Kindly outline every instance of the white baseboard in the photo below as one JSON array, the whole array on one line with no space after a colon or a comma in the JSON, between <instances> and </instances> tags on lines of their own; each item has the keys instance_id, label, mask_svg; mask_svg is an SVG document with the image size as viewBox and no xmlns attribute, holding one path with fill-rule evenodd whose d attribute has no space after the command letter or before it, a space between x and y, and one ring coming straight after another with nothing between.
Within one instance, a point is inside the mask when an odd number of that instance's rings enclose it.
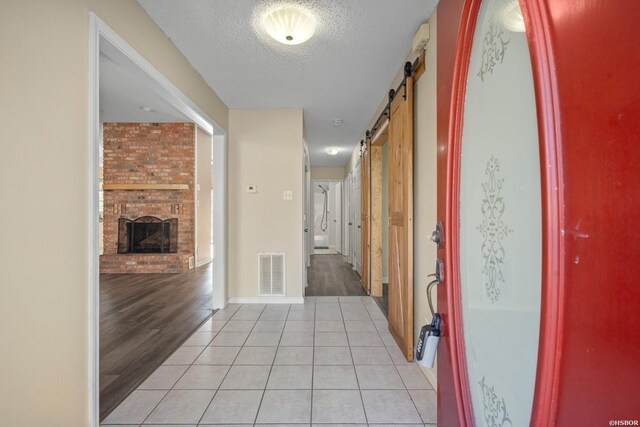
<instances>
[{"instance_id":1,"label":"white baseboard","mask_svg":"<svg viewBox=\"0 0 640 427\"><path fill-rule=\"evenodd\" d=\"M212 262L214 260L210 257L196 262L196 267L200 267L207 264Z\"/></svg>"},{"instance_id":2,"label":"white baseboard","mask_svg":"<svg viewBox=\"0 0 640 427\"><path fill-rule=\"evenodd\" d=\"M242 304L304 304L304 297L289 297L267 296L259 296L257 297L233 297L229 299L229 303Z\"/></svg>"}]
</instances>

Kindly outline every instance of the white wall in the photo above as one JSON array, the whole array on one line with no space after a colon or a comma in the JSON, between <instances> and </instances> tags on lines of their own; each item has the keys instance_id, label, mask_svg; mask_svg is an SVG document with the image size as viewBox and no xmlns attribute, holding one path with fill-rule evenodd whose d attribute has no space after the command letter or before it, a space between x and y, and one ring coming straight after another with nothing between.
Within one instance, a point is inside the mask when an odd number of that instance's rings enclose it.
<instances>
[{"instance_id":1,"label":"white wall","mask_svg":"<svg viewBox=\"0 0 640 427\"><path fill-rule=\"evenodd\" d=\"M89 368L89 228L98 218L90 218L89 194L94 181L89 176L88 117L88 12L93 10L204 111L223 127L227 127L227 108L182 55L134 0L74 0L40 1L7 0L2 2L0 17L0 94L0 195L5 202L0 212L0 222L12 225L4 229L3 236L11 245L0 245L0 335L2 342L0 353L0 426L85 426L89 424L90 373Z\"/></svg>"},{"instance_id":2,"label":"white wall","mask_svg":"<svg viewBox=\"0 0 640 427\"><path fill-rule=\"evenodd\" d=\"M327 216L326 221L327 225L325 230L322 230L323 220L325 208L325 194L317 185L327 185L323 182L313 181L313 224L314 246L323 246L318 244L319 241L314 236L323 236L327 239L322 241L326 243L327 247L329 243L329 219ZM329 203L329 199L327 197L327 204ZM327 206L327 210L329 210L330 206Z\"/></svg>"},{"instance_id":3,"label":"white wall","mask_svg":"<svg viewBox=\"0 0 640 427\"><path fill-rule=\"evenodd\" d=\"M313 228L314 242L316 247L327 246L342 253L342 191L343 183L340 181L320 181L312 181L313 197ZM324 203L325 197L320 185L328 189L327 204L328 213L326 230L322 232L321 225L324 209ZM315 236L325 236L327 239L324 244L320 244L315 240Z\"/></svg>"},{"instance_id":4,"label":"white wall","mask_svg":"<svg viewBox=\"0 0 640 427\"><path fill-rule=\"evenodd\" d=\"M332 184L333 194L331 196L333 200L331 216L334 232L334 238L332 243L330 240L330 246L339 252L342 252L342 238L343 240L342 231L342 182L336 182Z\"/></svg>"},{"instance_id":5,"label":"white wall","mask_svg":"<svg viewBox=\"0 0 640 427\"><path fill-rule=\"evenodd\" d=\"M240 298L256 298L258 294L258 252L286 252L286 297L303 297L303 202L303 115L301 109L239 109L229 111L229 258L229 296L231 301L236 301ZM293 190L293 201L282 200L284 190ZM258 185L257 193L249 194L246 190L247 185Z\"/></svg>"},{"instance_id":6,"label":"white wall","mask_svg":"<svg viewBox=\"0 0 640 427\"><path fill-rule=\"evenodd\" d=\"M213 178L212 153L212 136L208 134L201 129L197 128L196 150L197 172L197 189L196 193L197 203L197 227L196 231L197 239L197 252L196 261L198 265L204 264L211 260L212 228L212 200Z\"/></svg>"}]
</instances>

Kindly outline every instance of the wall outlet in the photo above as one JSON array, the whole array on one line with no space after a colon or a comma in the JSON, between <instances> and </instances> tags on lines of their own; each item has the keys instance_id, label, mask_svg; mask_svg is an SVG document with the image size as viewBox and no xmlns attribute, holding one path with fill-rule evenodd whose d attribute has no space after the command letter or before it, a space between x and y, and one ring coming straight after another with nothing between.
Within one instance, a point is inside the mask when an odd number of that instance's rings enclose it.
<instances>
[{"instance_id":1,"label":"wall outlet","mask_svg":"<svg viewBox=\"0 0 640 427\"><path fill-rule=\"evenodd\" d=\"M283 200L293 200L293 191L283 191Z\"/></svg>"},{"instance_id":2,"label":"wall outlet","mask_svg":"<svg viewBox=\"0 0 640 427\"><path fill-rule=\"evenodd\" d=\"M247 193L257 193L257 185L247 185L246 190Z\"/></svg>"}]
</instances>

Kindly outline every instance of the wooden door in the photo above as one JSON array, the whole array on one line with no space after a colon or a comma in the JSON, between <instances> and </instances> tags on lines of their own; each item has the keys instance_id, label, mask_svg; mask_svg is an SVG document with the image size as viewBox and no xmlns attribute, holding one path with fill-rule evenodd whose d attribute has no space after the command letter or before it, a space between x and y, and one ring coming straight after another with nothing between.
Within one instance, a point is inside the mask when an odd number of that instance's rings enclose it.
<instances>
[{"instance_id":1,"label":"wooden door","mask_svg":"<svg viewBox=\"0 0 640 427\"><path fill-rule=\"evenodd\" d=\"M413 285L413 118L413 77L409 76L406 80L406 97L403 88L394 98L390 105L389 138L389 273L388 310L389 329L408 361L413 361Z\"/></svg>"},{"instance_id":2,"label":"wooden door","mask_svg":"<svg viewBox=\"0 0 640 427\"><path fill-rule=\"evenodd\" d=\"M383 227L388 225L383 223L383 214L382 210L383 200L383 163L382 154L383 148L379 140L370 146L371 154L371 159L370 163L371 167L370 180L371 193L370 210L370 265L370 290L372 296L383 297Z\"/></svg>"},{"instance_id":3,"label":"wooden door","mask_svg":"<svg viewBox=\"0 0 640 427\"><path fill-rule=\"evenodd\" d=\"M366 294L370 294L370 217L371 213L370 200L371 190L370 192L370 185L371 156L368 139L364 144L361 162L361 200L362 204L361 209L361 225L362 229L361 240L362 255L361 268L361 283Z\"/></svg>"},{"instance_id":4,"label":"wooden door","mask_svg":"<svg viewBox=\"0 0 640 427\"><path fill-rule=\"evenodd\" d=\"M640 268L637 258L638 239L629 234L639 212L640 145L636 143L640 128L640 84L636 76L640 61L636 46L640 35L640 3L632 0L611 3L605 0L562 2L551 0L450 0L438 6L438 219L444 223L444 238L437 254L444 262L444 283L438 287L438 307L445 325L438 350L438 426L530 425L539 426L610 425L612 420L637 420L640 373L635 355L640 354L640 289L637 285ZM470 273L469 235L485 231L491 225L488 276L480 268L474 278ZM521 84L509 88L500 101L487 102L517 78ZM508 156L534 142L535 149L515 160ZM470 312L469 301L487 314L480 323ZM503 150L473 150L503 139ZM489 223L470 223L467 219L489 212ZM536 276L524 289L520 287L523 271ZM469 163L473 160L488 160L482 172ZM479 361L491 362L491 369L480 375ZM475 210L472 203L474 181L480 203ZM518 57L523 65L528 54L530 67L513 68ZM495 106L515 101L513 108L496 111ZM484 121L490 131L472 127ZM536 112L520 111L527 102ZM477 90L483 85L492 89L490 94ZM484 339L492 343L491 349L478 343ZM479 323L485 333L473 331ZM469 292L476 285L478 298ZM532 113L537 123L531 128ZM475 250L483 251L482 241ZM527 291L530 299L520 298Z\"/></svg>"}]
</instances>

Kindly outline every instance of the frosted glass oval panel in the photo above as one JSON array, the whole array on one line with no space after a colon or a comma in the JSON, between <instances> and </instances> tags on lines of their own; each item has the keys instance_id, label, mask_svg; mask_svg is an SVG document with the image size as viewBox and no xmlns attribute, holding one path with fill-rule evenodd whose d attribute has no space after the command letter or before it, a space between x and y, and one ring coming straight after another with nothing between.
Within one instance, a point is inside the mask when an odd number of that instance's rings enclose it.
<instances>
[{"instance_id":1,"label":"frosted glass oval panel","mask_svg":"<svg viewBox=\"0 0 640 427\"><path fill-rule=\"evenodd\" d=\"M541 296L541 193L539 148L535 99L530 54L517 2L501 0L485 0L481 5L472 47L469 73L467 79L462 140L460 212L460 259L463 323L469 384L476 424L480 426L528 426L531 415L537 365Z\"/></svg>"}]
</instances>

